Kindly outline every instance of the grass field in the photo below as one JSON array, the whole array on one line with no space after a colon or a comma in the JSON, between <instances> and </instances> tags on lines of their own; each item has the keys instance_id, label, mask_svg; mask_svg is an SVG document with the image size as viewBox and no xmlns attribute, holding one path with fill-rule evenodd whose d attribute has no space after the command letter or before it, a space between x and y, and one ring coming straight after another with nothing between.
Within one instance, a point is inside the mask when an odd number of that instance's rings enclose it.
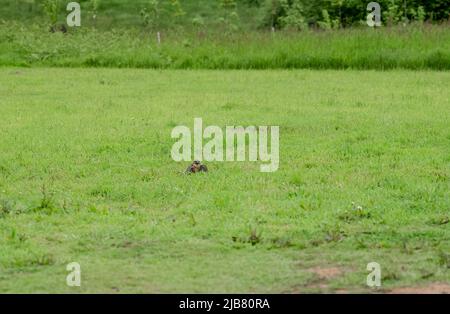
<instances>
[{"instance_id":1,"label":"grass field","mask_svg":"<svg viewBox=\"0 0 450 314\"><path fill-rule=\"evenodd\" d=\"M277 32L273 34L268 32L241 32L231 33L212 31L163 31L161 45L157 44L156 32L136 29L115 29L104 31L88 28L73 29L67 34L48 32L48 26L36 24L31 25L19 23L4 22L0 22L0 66L40 67L102 67L125 68L180 69L355 69L363 70L372 69L450 70L450 27L432 25L386 28L375 30L369 28L349 29L333 31Z\"/></svg>"},{"instance_id":2,"label":"grass field","mask_svg":"<svg viewBox=\"0 0 450 314\"><path fill-rule=\"evenodd\" d=\"M0 68L0 292L358 292L387 291L400 287L420 287L450 281L450 194L450 113L449 72L385 71L191 71L119 69ZM172 127L182 124L192 126L194 117L202 117L206 125L280 125L280 170L274 173L259 173L259 163L209 163L210 172L206 175L187 176L182 173L188 164L173 162L170 156ZM382 289L372 290L365 286L368 262L378 262L382 268ZM66 285L66 265L71 262L81 263L82 287L72 289Z\"/></svg>"}]
</instances>

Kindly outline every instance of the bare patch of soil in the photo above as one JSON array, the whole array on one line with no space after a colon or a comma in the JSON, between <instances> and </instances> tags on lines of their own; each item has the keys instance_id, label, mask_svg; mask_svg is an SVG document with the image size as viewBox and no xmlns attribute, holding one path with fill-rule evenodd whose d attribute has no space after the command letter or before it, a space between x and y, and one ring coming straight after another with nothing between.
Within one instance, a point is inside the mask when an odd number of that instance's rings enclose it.
<instances>
[{"instance_id":1,"label":"bare patch of soil","mask_svg":"<svg viewBox=\"0 0 450 314\"><path fill-rule=\"evenodd\" d=\"M308 270L311 272L312 272L317 275L320 279L324 279L326 280L334 278L340 276L343 272L340 268L336 267L316 267Z\"/></svg>"},{"instance_id":2,"label":"bare patch of soil","mask_svg":"<svg viewBox=\"0 0 450 314\"><path fill-rule=\"evenodd\" d=\"M427 286L417 287L406 287L396 288L389 291L390 294L450 294L450 285L448 284L438 283L434 283Z\"/></svg>"}]
</instances>

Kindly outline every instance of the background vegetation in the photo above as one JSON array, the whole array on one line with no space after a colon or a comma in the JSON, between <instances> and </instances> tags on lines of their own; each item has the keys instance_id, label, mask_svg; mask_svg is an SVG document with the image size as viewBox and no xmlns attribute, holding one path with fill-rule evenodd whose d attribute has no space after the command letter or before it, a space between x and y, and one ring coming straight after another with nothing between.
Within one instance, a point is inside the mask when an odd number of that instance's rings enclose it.
<instances>
[{"instance_id":1,"label":"background vegetation","mask_svg":"<svg viewBox=\"0 0 450 314\"><path fill-rule=\"evenodd\" d=\"M365 25L367 3L358 0L340 1L273 0L268 1L198 0L145 0L134 1L112 0L82 0L82 28L69 28L67 33L53 32L66 21L65 0L6 0L0 7L0 66L37 66L166 68L179 69L195 68L210 69L266 69L289 68L342 69L390 69L394 68L450 70L450 28L448 22L449 7L445 1L407 1L405 11L404 1L381 1L384 26L379 29L372 29Z\"/></svg>"},{"instance_id":2,"label":"background vegetation","mask_svg":"<svg viewBox=\"0 0 450 314\"><path fill-rule=\"evenodd\" d=\"M124 30L99 31L88 29L81 29L69 35L48 33L38 26L30 27L23 27L17 24L2 24L0 30L0 65L9 66L37 66L96 67L168 68L177 69L266 69L287 68L344 69L348 68L361 69L390 69L394 68L450 70L450 31L437 26L415 27L375 31L371 29L362 29L322 32L278 32L274 34L254 33L218 35L214 34L172 33L161 33L162 43L158 44L156 35L152 36L138 31Z\"/></svg>"},{"instance_id":3,"label":"background vegetation","mask_svg":"<svg viewBox=\"0 0 450 314\"><path fill-rule=\"evenodd\" d=\"M367 1L355 0L86 0L82 1L82 28L65 28L65 0L1 0L0 9L0 292L375 292L366 287L367 263L375 261L382 265L383 287L376 292L440 284L438 291L449 291L450 273L450 193L450 132L449 127L450 37L448 0L381 0L383 27L372 29L365 25ZM191 125L195 117L202 117L207 125L277 125L281 126L280 170L269 175L258 172L258 163L210 163L208 175L184 176L187 164L172 162L170 131L175 125ZM76 261L82 266L82 288L69 288L66 284L66 264Z\"/></svg>"},{"instance_id":4,"label":"background vegetation","mask_svg":"<svg viewBox=\"0 0 450 314\"><path fill-rule=\"evenodd\" d=\"M289 28L297 29L316 28L326 29L365 25L367 14L366 8L369 1L361 0L208 0L79 0L84 14L83 25L88 26L95 26L104 29L135 26L146 26L156 29L165 29L181 27L191 29L205 27L209 29L227 27L232 29L245 31L275 27L276 29ZM448 21L450 14L450 6L447 0L379 0L382 10L382 19L385 25L404 24L404 23L443 22ZM36 21L47 19L52 23L55 15L59 21L64 21L65 7L68 1L62 0L3 0L0 9L0 17L7 20Z\"/></svg>"}]
</instances>

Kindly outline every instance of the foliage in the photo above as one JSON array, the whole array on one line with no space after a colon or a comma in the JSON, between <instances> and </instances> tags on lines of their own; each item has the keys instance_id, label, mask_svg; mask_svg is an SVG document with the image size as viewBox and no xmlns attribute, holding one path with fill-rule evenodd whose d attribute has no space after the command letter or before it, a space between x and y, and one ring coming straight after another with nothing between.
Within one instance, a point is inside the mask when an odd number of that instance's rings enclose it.
<instances>
[{"instance_id":1,"label":"foliage","mask_svg":"<svg viewBox=\"0 0 450 314\"><path fill-rule=\"evenodd\" d=\"M143 26L146 27L148 26L155 27L159 26L160 20L159 22L161 12L159 0L148 0L147 5L147 6L141 9L140 14Z\"/></svg>"},{"instance_id":2,"label":"foliage","mask_svg":"<svg viewBox=\"0 0 450 314\"><path fill-rule=\"evenodd\" d=\"M346 27L360 24L366 20L367 12L366 10L367 2L362 0L319 0L315 1L301 0L266 0L265 5L265 9L266 15L262 23L263 26L269 26L272 20L277 26L301 29L306 25L311 26L316 26L323 29L338 28L342 26ZM405 9L405 0L379 0L382 12L382 20L385 25L392 25L414 21L422 22L426 20L447 20L450 15L450 5L445 4L445 0L434 0L430 1L420 0L407 1Z\"/></svg>"},{"instance_id":3,"label":"foliage","mask_svg":"<svg viewBox=\"0 0 450 314\"><path fill-rule=\"evenodd\" d=\"M299 0L279 0L281 9L286 14L279 17L280 26L282 27L291 28L299 30L303 30L307 28L307 25L304 14L304 8L302 2Z\"/></svg>"},{"instance_id":4,"label":"foliage","mask_svg":"<svg viewBox=\"0 0 450 314\"><path fill-rule=\"evenodd\" d=\"M90 0L90 3L92 11L91 10L93 21L94 19L94 26L96 23L97 17L99 8L101 3L101 0Z\"/></svg>"},{"instance_id":5,"label":"foliage","mask_svg":"<svg viewBox=\"0 0 450 314\"><path fill-rule=\"evenodd\" d=\"M171 9L172 13L172 17L177 18L178 18L185 15L186 13L183 9L179 1L180 0L170 0Z\"/></svg>"},{"instance_id":6,"label":"foliage","mask_svg":"<svg viewBox=\"0 0 450 314\"><path fill-rule=\"evenodd\" d=\"M148 44L148 36L144 36L140 30L130 30L92 31L87 28L80 28L75 32L71 30L64 38L43 31L39 25L29 26L19 24L3 23L0 27L0 66L31 66L108 67L165 68L190 69L289 69L300 68L323 69L375 69L382 70L399 68L419 70L423 69L450 70L450 29L431 25L417 25L409 27L383 28L376 32L369 28L349 29L321 34L313 31L294 33L281 31L273 34L261 32L229 33L205 30L199 34L190 32L176 31L163 33L165 39L160 48Z\"/></svg>"},{"instance_id":7,"label":"foliage","mask_svg":"<svg viewBox=\"0 0 450 314\"><path fill-rule=\"evenodd\" d=\"M239 16L237 12L237 4L235 0L219 0L219 5L224 11L225 12L223 16L219 18L219 20L226 28L226 29L235 31L238 27L237 28L237 23L239 19Z\"/></svg>"},{"instance_id":8,"label":"foliage","mask_svg":"<svg viewBox=\"0 0 450 314\"><path fill-rule=\"evenodd\" d=\"M160 13L157 24L152 22L152 4L147 0L105 0L100 5L98 0L79 0L83 11L87 9L90 15L96 18L83 20L83 27L95 26L100 29L106 29L156 24L160 30L178 28L192 28L197 29L201 23L209 29L216 28L222 31L224 26L228 29L246 31L260 28L268 30L284 28L302 30L309 28L333 29L364 25L367 17L367 1L361 0L216 0L158 0ZM407 0L405 9L405 0L378 0L381 6L383 26L392 26L397 24L424 23L442 23L449 20L450 13L450 7L447 0ZM48 13L54 22L56 11L52 9L55 0L3 0L0 9L0 19L24 21L42 21L44 16L49 19ZM66 14L64 6L59 6L58 13L62 15ZM47 9L42 5L47 3Z\"/></svg>"},{"instance_id":9,"label":"foliage","mask_svg":"<svg viewBox=\"0 0 450 314\"><path fill-rule=\"evenodd\" d=\"M59 0L46 0L43 2L43 6L49 20L51 26L57 25L56 24L58 20Z\"/></svg>"}]
</instances>

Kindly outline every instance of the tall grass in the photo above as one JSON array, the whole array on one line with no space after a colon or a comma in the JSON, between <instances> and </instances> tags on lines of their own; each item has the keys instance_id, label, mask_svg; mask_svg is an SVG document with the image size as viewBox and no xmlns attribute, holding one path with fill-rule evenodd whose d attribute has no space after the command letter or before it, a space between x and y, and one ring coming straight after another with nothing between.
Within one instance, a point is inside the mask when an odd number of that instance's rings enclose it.
<instances>
[{"instance_id":1,"label":"tall grass","mask_svg":"<svg viewBox=\"0 0 450 314\"><path fill-rule=\"evenodd\" d=\"M171 32L162 34L162 43L157 45L156 34L136 29L101 31L91 28L72 30L67 34L59 33L55 34L49 33L40 25L27 26L16 23L2 23L0 27L0 66L114 67L176 69L296 69L300 68L323 69L375 69L379 70L399 68L416 70L421 69L450 70L450 28L446 26L435 26L431 25L376 29L354 29L334 31L280 32L275 33L251 32L237 34L210 32Z\"/></svg>"}]
</instances>

